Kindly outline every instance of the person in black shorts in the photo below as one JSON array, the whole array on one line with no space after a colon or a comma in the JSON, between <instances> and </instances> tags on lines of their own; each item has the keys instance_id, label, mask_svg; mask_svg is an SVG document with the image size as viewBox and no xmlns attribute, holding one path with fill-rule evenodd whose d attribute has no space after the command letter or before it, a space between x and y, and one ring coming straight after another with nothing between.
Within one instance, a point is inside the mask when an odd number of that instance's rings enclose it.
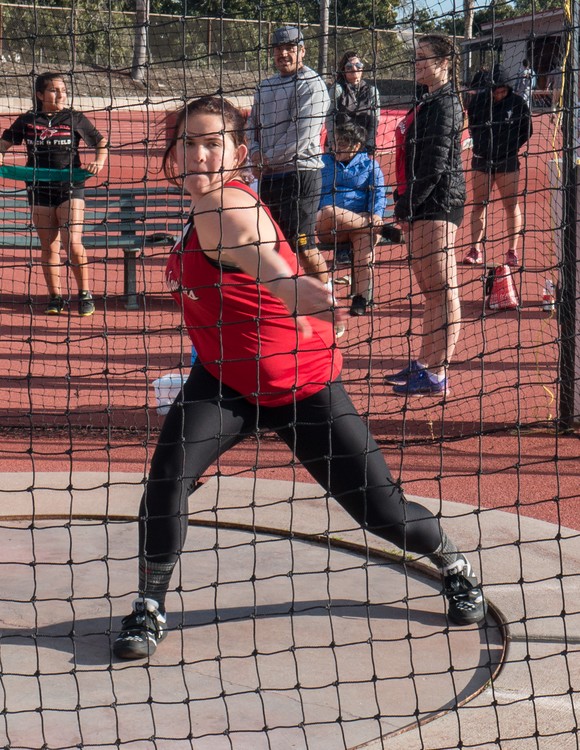
<instances>
[{"instance_id":1,"label":"person in black shorts","mask_svg":"<svg viewBox=\"0 0 580 750\"><path fill-rule=\"evenodd\" d=\"M497 187L505 213L509 246L504 260L507 265L517 267L519 263L518 246L523 224L519 200L520 163L518 153L532 134L531 114L524 97L514 92L506 70L499 64L494 66L488 85L471 100L467 111L469 128L473 141L472 169L473 207L471 218L471 248L464 258L464 263L468 265L480 265L484 263L483 240L485 233L488 206L494 185Z\"/></svg>"},{"instance_id":2,"label":"person in black shorts","mask_svg":"<svg viewBox=\"0 0 580 750\"><path fill-rule=\"evenodd\" d=\"M466 196L466 189L461 156L461 136L463 128L463 112L457 92L457 65L459 54L450 37L434 33L422 36L417 40L415 64L415 81L426 90L396 128L396 166L395 217L404 230L412 272L424 298L421 343L417 358L411 359L401 371L385 375L385 382L393 386L394 393L401 396L433 396L444 395L449 392L448 369L453 357L461 326L461 314L455 254L455 241L458 227L462 221Z\"/></svg>"},{"instance_id":3,"label":"person in black shorts","mask_svg":"<svg viewBox=\"0 0 580 750\"><path fill-rule=\"evenodd\" d=\"M60 275L61 245L65 248L79 290L78 311L80 316L91 316L96 309L90 292L89 275L86 252L82 242L82 231L84 219L84 182L72 182L72 170L81 167L79 145L81 140L96 151L95 159L83 167L96 176L102 169L107 157L107 141L88 118L80 112L67 108L67 90L62 74L53 72L39 75L35 82L35 96L33 109L17 118L13 124L3 132L0 142L0 165L7 150L24 142L28 153L27 166L39 169L71 170L71 178L56 182L27 182L28 199L32 209L32 220L40 239L42 268L50 296L46 314L57 315L63 311L64 305Z\"/></svg>"}]
</instances>

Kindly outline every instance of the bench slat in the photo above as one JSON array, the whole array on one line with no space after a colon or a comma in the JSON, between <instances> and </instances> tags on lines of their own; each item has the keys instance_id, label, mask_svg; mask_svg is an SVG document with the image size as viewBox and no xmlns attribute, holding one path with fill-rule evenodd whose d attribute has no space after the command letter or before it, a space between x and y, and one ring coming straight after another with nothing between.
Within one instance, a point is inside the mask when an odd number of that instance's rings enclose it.
<instances>
[{"instance_id":1,"label":"bench slat","mask_svg":"<svg viewBox=\"0 0 580 750\"><path fill-rule=\"evenodd\" d=\"M83 227L83 244L89 249L123 250L125 306L128 310L139 310L139 298L136 287L136 257L146 246L171 246L180 235L188 212L188 200L178 191L167 186L151 187L145 184L137 187L123 188L85 188L85 219ZM0 248L21 249L35 249L39 247L38 237L32 225L26 190L0 190Z\"/></svg>"},{"instance_id":2,"label":"bench slat","mask_svg":"<svg viewBox=\"0 0 580 750\"><path fill-rule=\"evenodd\" d=\"M169 237L161 239L151 239L144 235L140 236L132 235L110 235L106 236L89 234L83 236L83 245L88 248L99 249L107 248L132 249L138 249L151 246L167 246L174 243L175 237ZM36 235L12 235L8 242L4 241L0 242L0 245L5 248L39 248L40 244Z\"/></svg>"}]
</instances>

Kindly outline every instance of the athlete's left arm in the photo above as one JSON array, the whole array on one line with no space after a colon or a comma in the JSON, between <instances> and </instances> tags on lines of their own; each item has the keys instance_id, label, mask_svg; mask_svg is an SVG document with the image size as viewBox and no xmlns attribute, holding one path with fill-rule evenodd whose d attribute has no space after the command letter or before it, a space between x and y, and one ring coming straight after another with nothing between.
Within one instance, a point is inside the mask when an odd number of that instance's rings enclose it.
<instances>
[{"instance_id":1,"label":"athlete's left arm","mask_svg":"<svg viewBox=\"0 0 580 750\"><path fill-rule=\"evenodd\" d=\"M95 175L99 173L104 168L108 153L108 141L103 137L97 144L95 150L95 159L86 165L85 169Z\"/></svg>"},{"instance_id":2,"label":"athlete's left arm","mask_svg":"<svg viewBox=\"0 0 580 750\"><path fill-rule=\"evenodd\" d=\"M93 122L82 113L75 113L74 125L77 135L89 146L95 148L95 158L84 166L85 169L95 175L101 171L105 164L108 154L108 140L98 131Z\"/></svg>"},{"instance_id":3,"label":"athlete's left arm","mask_svg":"<svg viewBox=\"0 0 580 750\"><path fill-rule=\"evenodd\" d=\"M523 98L520 97L518 117L518 151L530 138L533 131L531 114L528 106Z\"/></svg>"}]
</instances>

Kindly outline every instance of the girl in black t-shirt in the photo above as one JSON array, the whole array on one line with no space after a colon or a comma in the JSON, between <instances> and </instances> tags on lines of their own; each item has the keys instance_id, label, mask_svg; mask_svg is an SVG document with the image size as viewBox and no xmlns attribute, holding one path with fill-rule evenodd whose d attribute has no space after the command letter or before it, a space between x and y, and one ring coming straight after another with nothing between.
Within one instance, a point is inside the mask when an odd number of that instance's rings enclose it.
<instances>
[{"instance_id":1,"label":"girl in black t-shirt","mask_svg":"<svg viewBox=\"0 0 580 750\"><path fill-rule=\"evenodd\" d=\"M45 312L52 315L60 314L64 308L60 278L60 257L61 243L67 251L79 291L78 310L81 316L93 315L95 308L90 289L86 251L82 242L82 231L84 219L84 182L72 182L72 170L80 167L79 145L81 140L96 151L95 159L83 167L96 176L103 168L107 155L107 141L85 115L66 107L67 95L65 83L60 73L46 73L38 76L35 83L34 108L16 119L4 132L0 141L0 164L3 164L4 153L14 145L25 144L28 156L27 167L71 170L71 178L55 182L27 182L28 199L32 209L32 219L40 240L42 268L51 298Z\"/></svg>"}]
</instances>

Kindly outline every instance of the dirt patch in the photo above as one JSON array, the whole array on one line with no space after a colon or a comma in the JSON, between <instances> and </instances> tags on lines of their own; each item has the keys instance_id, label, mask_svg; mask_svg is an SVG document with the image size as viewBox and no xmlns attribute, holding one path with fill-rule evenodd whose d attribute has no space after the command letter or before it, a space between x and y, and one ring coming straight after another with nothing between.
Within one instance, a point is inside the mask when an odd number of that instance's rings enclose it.
<instances>
[{"instance_id":1,"label":"dirt patch","mask_svg":"<svg viewBox=\"0 0 580 750\"><path fill-rule=\"evenodd\" d=\"M163 97L180 99L207 94L223 94L227 96L249 96L253 94L257 81L256 73L250 71L218 70L211 68L194 70L184 67L177 68L158 65L153 65L148 68L143 82L133 80L130 75L130 70L110 70L102 68L80 66L73 71L62 71L70 92L76 96L102 98L136 97L146 99L152 97ZM28 65L10 61L0 62L0 97L25 99L31 97L35 78L39 71L32 71Z\"/></svg>"}]
</instances>

